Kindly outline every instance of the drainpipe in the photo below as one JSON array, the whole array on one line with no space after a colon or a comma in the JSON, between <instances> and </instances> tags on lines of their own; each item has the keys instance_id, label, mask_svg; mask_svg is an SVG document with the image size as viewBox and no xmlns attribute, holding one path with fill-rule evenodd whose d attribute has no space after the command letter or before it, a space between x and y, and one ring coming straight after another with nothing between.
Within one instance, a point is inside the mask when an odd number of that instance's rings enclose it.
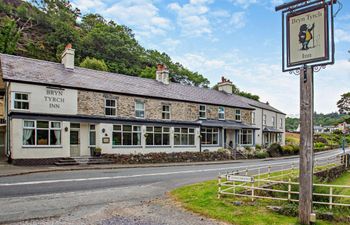
<instances>
[{"instance_id":1,"label":"drainpipe","mask_svg":"<svg viewBox=\"0 0 350 225\"><path fill-rule=\"evenodd\" d=\"M6 130L6 136L5 143L6 155L8 158L8 162L11 163L11 159L10 144L10 118L8 114L9 114L9 109L8 105L9 99L9 90L10 82L6 82L5 87L5 96L4 100L5 102L5 106Z\"/></svg>"}]
</instances>

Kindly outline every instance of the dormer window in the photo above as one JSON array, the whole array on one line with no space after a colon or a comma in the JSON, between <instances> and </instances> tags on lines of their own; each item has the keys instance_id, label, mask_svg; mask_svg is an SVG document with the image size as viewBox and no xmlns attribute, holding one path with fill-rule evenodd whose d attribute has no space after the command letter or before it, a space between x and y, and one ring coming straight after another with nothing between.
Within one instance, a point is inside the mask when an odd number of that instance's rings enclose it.
<instances>
[{"instance_id":1,"label":"dormer window","mask_svg":"<svg viewBox=\"0 0 350 225\"><path fill-rule=\"evenodd\" d=\"M29 110L29 95L28 93L24 93L14 92L12 96L13 96L13 109L22 110Z\"/></svg>"},{"instance_id":2,"label":"dormer window","mask_svg":"<svg viewBox=\"0 0 350 225\"><path fill-rule=\"evenodd\" d=\"M218 110L218 116L219 120L225 120L225 108L221 106L220 106Z\"/></svg>"},{"instance_id":3,"label":"dormer window","mask_svg":"<svg viewBox=\"0 0 350 225\"><path fill-rule=\"evenodd\" d=\"M235 111L235 120L237 121L241 121L241 110L237 109Z\"/></svg>"},{"instance_id":4,"label":"dormer window","mask_svg":"<svg viewBox=\"0 0 350 225\"><path fill-rule=\"evenodd\" d=\"M200 105L199 108L199 119L206 119L206 105Z\"/></svg>"}]
</instances>

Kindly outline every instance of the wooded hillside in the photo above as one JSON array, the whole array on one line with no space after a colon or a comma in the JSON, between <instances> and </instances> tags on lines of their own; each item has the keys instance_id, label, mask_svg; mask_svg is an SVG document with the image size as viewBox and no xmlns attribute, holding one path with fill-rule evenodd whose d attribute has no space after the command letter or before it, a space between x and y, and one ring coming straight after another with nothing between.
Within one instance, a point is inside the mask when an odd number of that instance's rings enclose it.
<instances>
[{"instance_id":1,"label":"wooded hillside","mask_svg":"<svg viewBox=\"0 0 350 225\"><path fill-rule=\"evenodd\" d=\"M103 60L107 67L108 71L130 75L151 78L155 78L155 68L157 63L164 63L169 67L170 75L173 82L178 82L191 85L208 87L209 81L199 73L190 71L179 63L175 62L165 53L158 52L157 50L149 50L144 48L137 42L131 29L123 25L119 25L112 21L107 21L101 16L97 14L91 14L81 15L79 8L74 10L68 0L34 0L30 2L18 0L0 0L0 52L5 53L46 60L59 62L61 54L66 44L71 43L76 51L76 65L80 65L83 60L88 57Z\"/></svg>"}]
</instances>

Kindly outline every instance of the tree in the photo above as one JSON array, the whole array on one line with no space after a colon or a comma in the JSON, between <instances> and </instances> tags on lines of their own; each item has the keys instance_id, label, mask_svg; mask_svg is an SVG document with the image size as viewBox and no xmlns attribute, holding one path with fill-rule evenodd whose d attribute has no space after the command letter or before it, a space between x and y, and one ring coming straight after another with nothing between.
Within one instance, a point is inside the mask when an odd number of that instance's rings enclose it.
<instances>
[{"instance_id":1,"label":"tree","mask_svg":"<svg viewBox=\"0 0 350 225\"><path fill-rule=\"evenodd\" d=\"M16 49L17 43L20 37L20 32L19 28L18 28L15 20L8 18L7 18L2 26L0 30L0 51L1 53L12 54L14 53Z\"/></svg>"},{"instance_id":2,"label":"tree","mask_svg":"<svg viewBox=\"0 0 350 225\"><path fill-rule=\"evenodd\" d=\"M252 99L256 101L259 101L260 97L257 95L255 95L251 93L242 91L234 84L232 84L232 93L237 95L242 96L247 98ZM217 84L213 86L212 89L217 90L218 90L218 86Z\"/></svg>"},{"instance_id":3,"label":"tree","mask_svg":"<svg viewBox=\"0 0 350 225\"><path fill-rule=\"evenodd\" d=\"M341 94L341 99L337 102L337 106L339 110L339 113L344 114L350 114L350 92L346 93L345 92L342 96Z\"/></svg>"},{"instance_id":4,"label":"tree","mask_svg":"<svg viewBox=\"0 0 350 225\"><path fill-rule=\"evenodd\" d=\"M90 58L88 57L83 60L83 61L80 65L80 67L96 70L103 71L108 71L108 68L104 60L99 60L95 58Z\"/></svg>"}]
</instances>

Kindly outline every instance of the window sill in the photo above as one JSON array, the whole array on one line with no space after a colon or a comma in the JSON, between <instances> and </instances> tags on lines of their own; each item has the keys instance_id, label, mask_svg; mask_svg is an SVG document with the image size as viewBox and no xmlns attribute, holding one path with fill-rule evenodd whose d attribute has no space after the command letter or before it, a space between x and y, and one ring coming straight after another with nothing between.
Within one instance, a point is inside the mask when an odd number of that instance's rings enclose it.
<instances>
[{"instance_id":1,"label":"window sill","mask_svg":"<svg viewBox=\"0 0 350 225\"><path fill-rule=\"evenodd\" d=\"M149 148L171 148L171 145L147 145L144 147Z\"/></svg>"},{"instance_id":2,"label":"window sill","mask_svg":"<svg viewBox=\"0 0 350 225\"><path fill-rule=\"evenodd\" d=\"M140 148L143 146L139 145L113 145L112 148Z\"/></svg>"},{"instance_id":3,"label":"window sill","mask_svg":"<svg viewBox=\"0 0 350 225\"><path fill-rule=\"evenodd\" d=\"M202 147L222 147L218 144L201 144Z\"/></svg>"},{"instance_id":4,"label":"window sill","mask_svg":"<svg viewBox=\"0 0 350 225\"><path fill-rule=\"evenodd\" d=\"M63 148L63 146L61 145L22 145L22 148Z\"/></svg>"},{"instance_id":5,"label":"window sill","mask_svg":"<svg viewBox=\"0 0 350 225\"><path fill-rule=\"evenodd\" d=\"M174 145L174 148L196 148L196 145Z\"/></svg>"}]
</instances>

